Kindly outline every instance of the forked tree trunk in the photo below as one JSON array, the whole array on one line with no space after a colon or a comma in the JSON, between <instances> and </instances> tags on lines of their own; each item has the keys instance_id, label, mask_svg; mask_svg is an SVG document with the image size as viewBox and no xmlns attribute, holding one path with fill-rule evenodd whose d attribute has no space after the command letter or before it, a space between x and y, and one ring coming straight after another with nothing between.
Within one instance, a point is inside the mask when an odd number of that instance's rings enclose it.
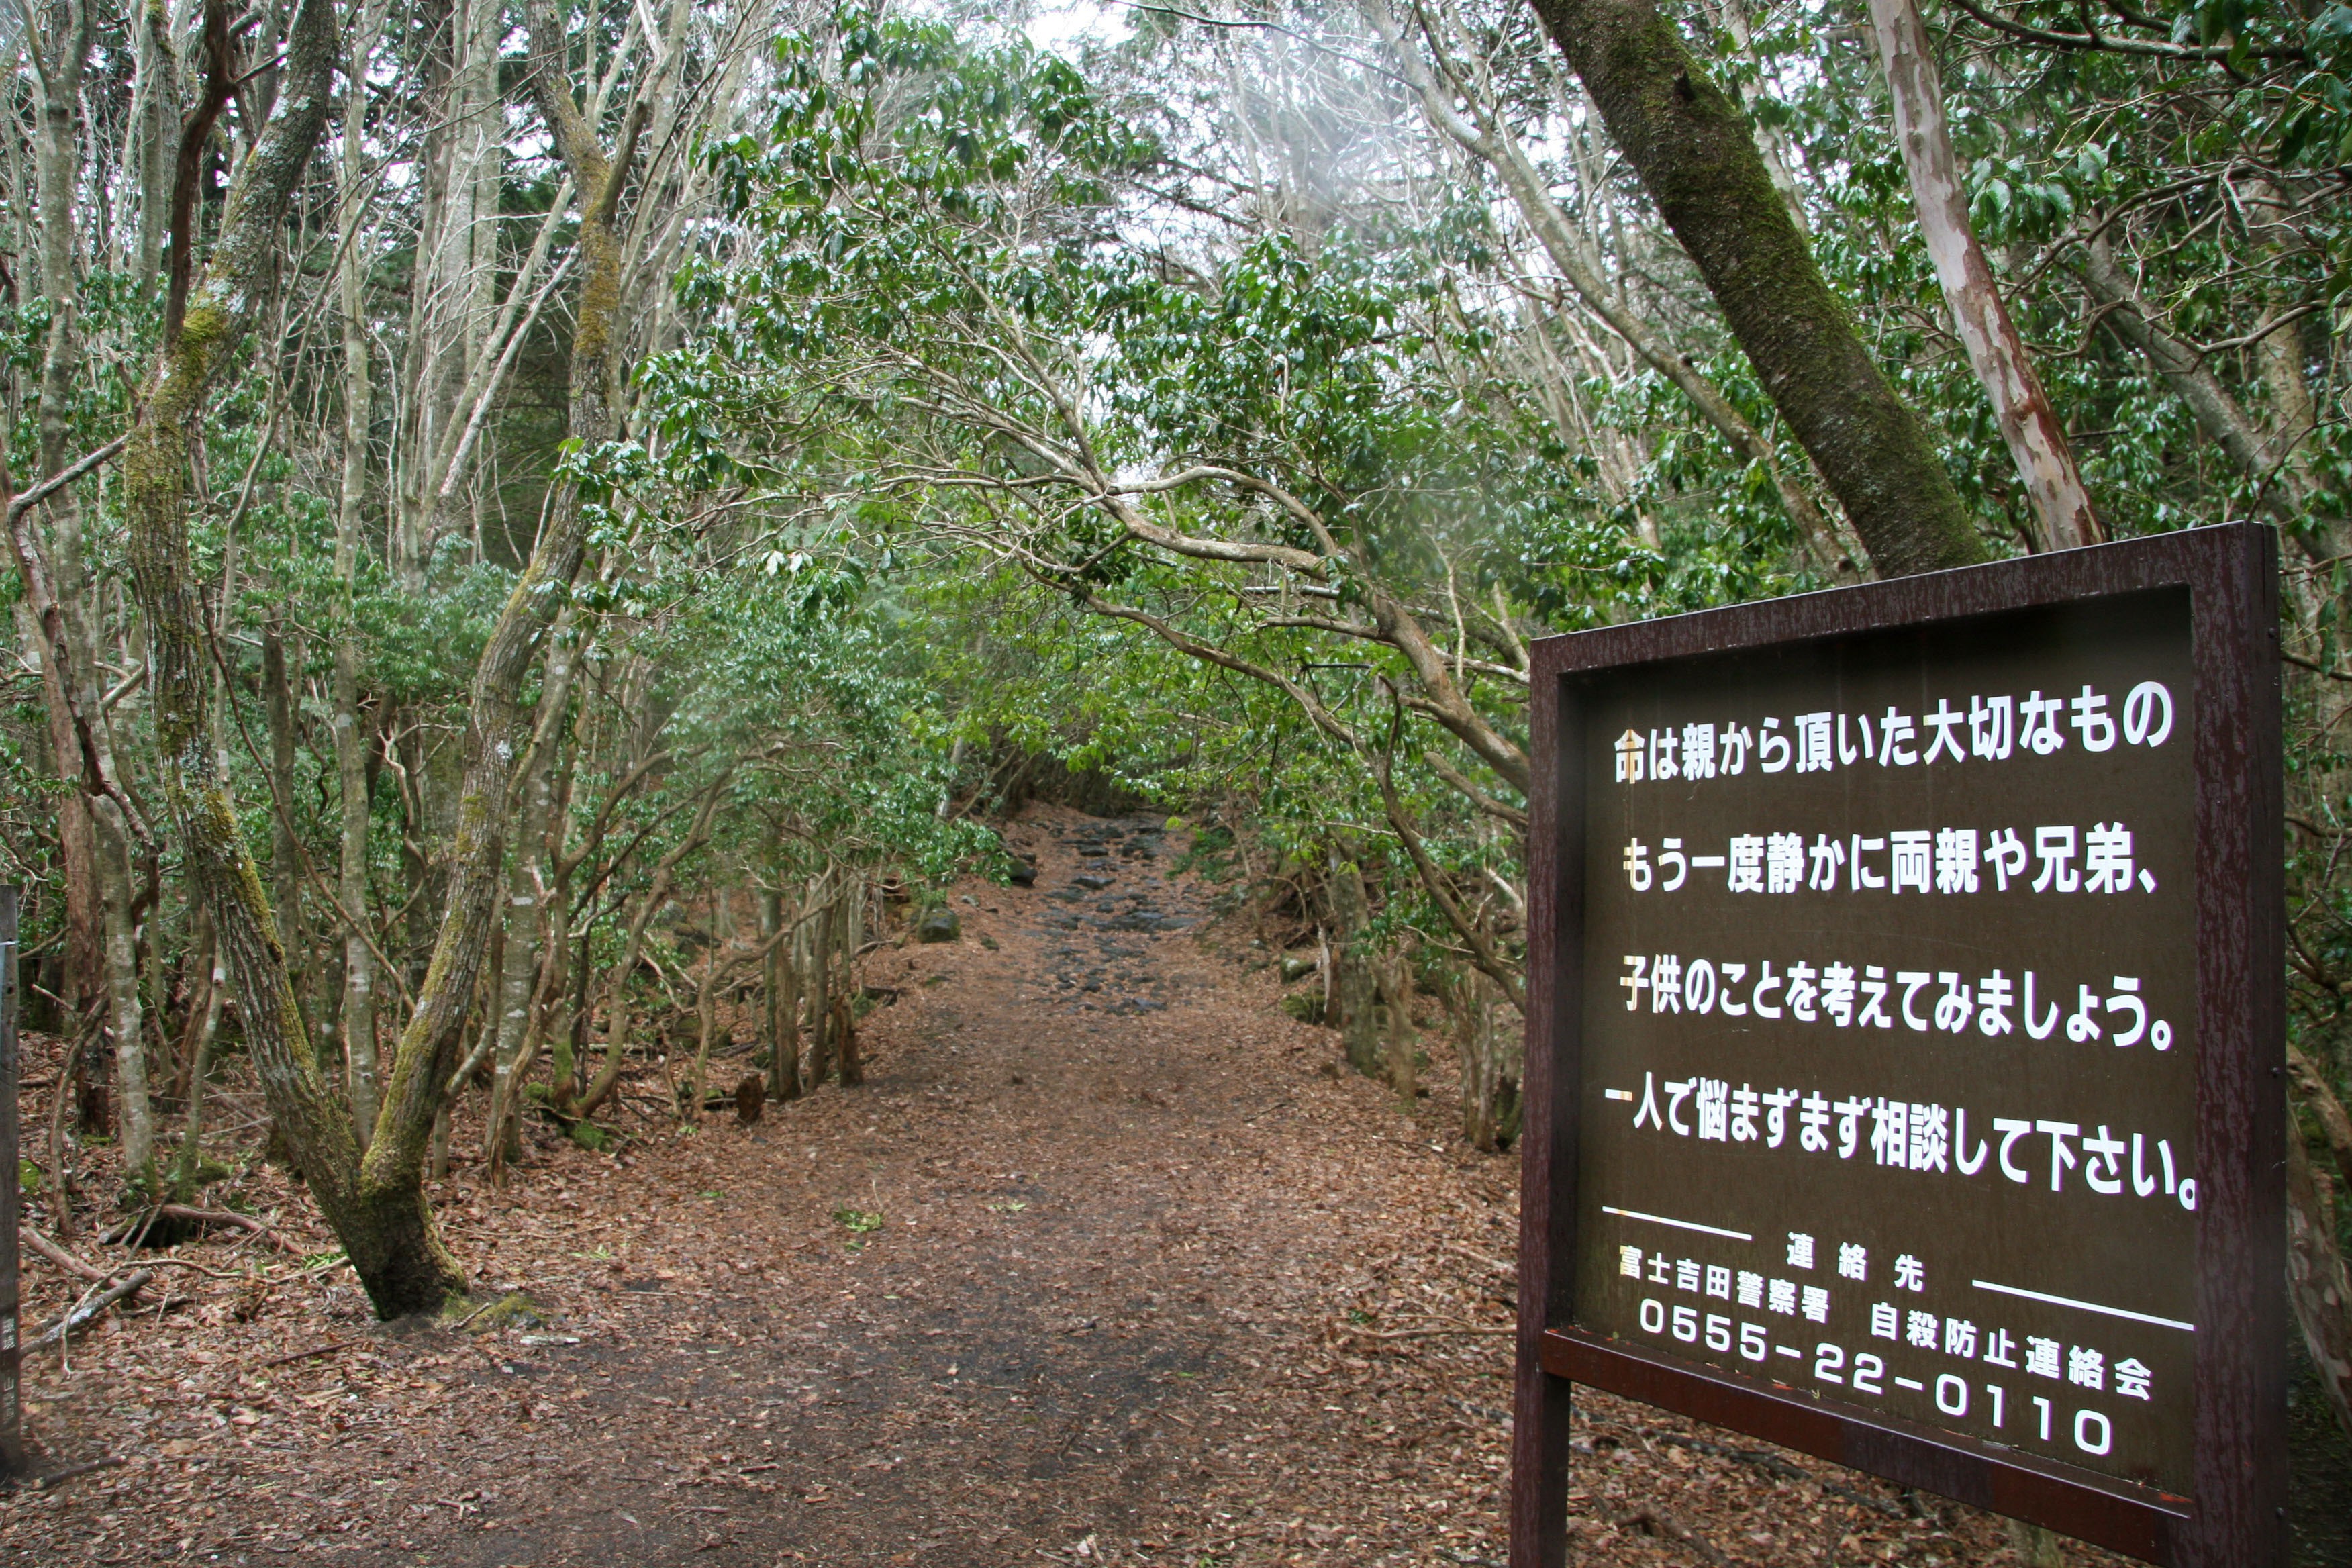
<instances>
[{"instance_id":1,"label":"forked tree trunk","mask_svg":"<svg viewBox=\"0 0 2352 1568\"><path fill-rule=\"evenodd\" d=\"M668 899L679 863L695 853L708 837L712 817L726 784L725 773L704 792L698 812L683 838L659 862L625 938L622 956L611 973L607 991L606 1034L598 1071L576 1103L564 1103L564 1085L557 1085L558 1105L567 1115L584 1120L594 1112L618 1086L628 1037L628 984L644 951L644 931L653 916Z\"/></svg>"},{"instance_id":2,"label":"forked tree trunk","mask_svg":"<svg viewBox=\"0 0 2352 1568\"><path fill-rule=\"evenodd\" d=\"M152 693L160 779L190 879L209 910L274 1121L381 1316L433 1310L465 1279L439 1237L423 1193L423 1168L502 884L504 815L519 690L580 564L584 530L578 495L567 492L553 502L537 549L489 632L467 699L462 787L451 849L449 889L438 939L385 1087L384 1101L364 1156L340 1096L320 1070L291 990L264 886L240 828L204 722L206 608L188 543L188 470L210 383L228 367L266 298L289 201L330 116L337 35L332 0L302 0L291 24L278 108L240 166L205 278L156 355L123 462L133 583L152 645ZM616 274L592 262L575 323L572 430L593 443L611 437ZM583 224L583 249L612 255L611 217L618 184L600 156ZM562 77L561 39L534 27L534 89L578 114Z\"/></svg>"},{"instance_id":3,"label":"forked tree trunk","mask_svg":"<svg viewBox=\"0 0 2352 1568\"><path fill-rule=\"evenodd\" d=\"M418 1181L365 1183L350 1119L329 1081L320 1075L291 986L262 879L240 828L205 721L209 629L188 538L188 463L202 426L206 389L234 358L266 297L290 196L312 154L328 115L337 35L332 0L302 0L289 28L286 83L274 115L244 161L224 211L213 258L176 328L158 350L122 464L132 582L151 642L152 708L161 786L192 886L208 910L272 1119L381 1314L435 1308L464 1278L436 1234Z\"/></svg>"}]
</instances>

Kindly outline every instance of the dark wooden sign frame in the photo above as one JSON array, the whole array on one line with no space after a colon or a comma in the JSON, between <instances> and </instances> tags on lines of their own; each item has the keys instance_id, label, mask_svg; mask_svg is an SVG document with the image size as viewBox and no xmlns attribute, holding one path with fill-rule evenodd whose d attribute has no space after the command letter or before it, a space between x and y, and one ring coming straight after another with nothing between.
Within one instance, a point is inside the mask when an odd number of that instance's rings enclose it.
<instances>
[{"instance_id":1,"label":"dark wooden sign frame","mask_svg":"<svg viewBox=\"0 0 2352 1568\"><path fill-rule=\"evenodd\" d=\"M0 885L0 1474L21 1470L25 1461L22 1425L21 1275L18 1234L20 1202L17 1016L18 889Z\"/></svg>"},{"instance_id":2,"label":"dark wooden sign frame","mask_svg":"<svg viewBox=\"0 0 2352 1568\"><path fill-rule=\"evenodd\" d=\"M1529 944L1511 1568L1557 1568L1566 1561L1570 1389L1581 1382L2173 1568L2258 1568L2284 1562L2286 1501L2282 800L2275 539L2266 526L2232 524L1580 633L1538 642L1532 650ZM1585 1332L1574 1327L1582 1041L1586 740L1576 677L1654 662L1849 637L2150 589L2186 587L2191 598L2198 1021L2196 1161L2202 1176L2198 1255L2193 1499L2172 1498L2102 1475Z\"/></svg>"}]
</instances>

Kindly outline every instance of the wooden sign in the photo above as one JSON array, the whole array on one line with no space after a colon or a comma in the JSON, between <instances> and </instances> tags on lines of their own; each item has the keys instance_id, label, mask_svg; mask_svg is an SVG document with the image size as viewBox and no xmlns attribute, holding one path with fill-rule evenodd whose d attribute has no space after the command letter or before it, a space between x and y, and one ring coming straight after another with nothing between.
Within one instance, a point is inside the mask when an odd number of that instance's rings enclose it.
<instances>
[{"instance_id":1,"label":"wooden sign","mask_svg":"<svg viewBox=\"0 0 2352 1568\"><path fill-rule=\"evenodd\" d=\"M18 889L0 885L0 1472L20 1471L25 1462L22 1426L21 1350L21 1268L18 1242L20 1152L19 1142L17 1016Z\"/></svg>"},{"instance_id":2,"label":"wooden sign","mask_svg":"<svg viewBox=\"0 0 2352 1568\"><path fill-rule=\"evenodd\" d=\"M2267 1564L2284 1560L2284 1457L2281 813L2274 550L2267 529L2233 525L1552 638L1534 653L1530 959L1513 1568L1562 1563L1570 1385L1594 1384L2168 1565Z\"/></svg>"}]
</instances>

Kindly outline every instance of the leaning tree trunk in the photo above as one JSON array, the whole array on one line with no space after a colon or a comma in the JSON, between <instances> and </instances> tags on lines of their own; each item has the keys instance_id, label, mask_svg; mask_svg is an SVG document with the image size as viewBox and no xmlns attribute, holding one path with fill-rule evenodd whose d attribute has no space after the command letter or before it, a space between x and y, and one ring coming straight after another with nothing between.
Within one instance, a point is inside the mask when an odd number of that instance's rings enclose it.
<instances>
[{"instance_id":1,"label":"leaning tree trunk","mask_svg":"<svg viewBox=\"0 0 2352 1568\"><path fill-rule=\"evenodd\" d=\"M1946 119L1940 79L1926 28L1913 0L1871 0L1870 16L1921 231L1955 324L2030 500L2044 549L2074 548L2100 542L2105 534L2071 449L2066 433L2007 310L1969 218L1967 197Z\"/></svg>"},{"instance_id":2,"label":"leaning tree trunk","mask_svg":"<svg viewBox=\"0 0 2352 1568\"><path fill-rule=\"evenodd\" d=\"M1882 576L1972 563L1985 557L1974 526L1923 425L1874 362L1771 181L1743 112L1694 58L1671 19L1648 0L1534 0L1535 8L1589 92L1613 139L1696 265L1773 401L1842 504Z\"/></svg>"}]
</instances>

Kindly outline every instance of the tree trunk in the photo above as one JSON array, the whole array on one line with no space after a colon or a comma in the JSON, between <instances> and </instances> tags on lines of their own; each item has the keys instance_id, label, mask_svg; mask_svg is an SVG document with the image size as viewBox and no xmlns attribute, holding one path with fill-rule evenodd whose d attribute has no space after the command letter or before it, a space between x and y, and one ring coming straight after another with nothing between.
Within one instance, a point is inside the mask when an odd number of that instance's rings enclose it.
<instances>
[{"instance_id":1,"label":"tree trunk","mask_svg":"<svg viewBox=\"0 0 2352 1568\"><path fill-rule=\"evenodd\" d=\"M114 1044L123 1173L127 1183L145 1200L157 1196L152 1101L149 1088L142 998L133 924L130 837L118 805L110 796L100 795L92 803L98 828L109 1029Z\"/></svg>"},{"instance_id":2,"label":"tree trunk","mask_svg":"<svg viewBox=\"0 0 2352 1568\"><path fill-rule=\"evenodd\" d=\"M1536 9L1598 107L1611 134L1696 266L1772 399L1841 503L1880 573L1888 576L1970 563L1984 559L1983 546L1926 429L1892 387L1856 332L1852 317L1823 279L1806 240L1773 185L1742 112L1690 56L1673 23L1647 0L1536 0Z\"/></svg>"},{"instance_id":3,"label":"tree trunk","mask_svg":"<svg viewBox=\"0 0 2352 1568\"><path fill-rule=\"evenodd\" d=\"M1412 984L1411 951L1401 945L1383 954L1378 965L1383 1069L1389 1085L1410 1110L1418 1094L1418 1037L1412 1018Z\"/></svg>"},{"instance_id":4,"label":"tree trunk","mask_svg":"<svg viewBox=\"0 0 2352 1568\"><path fill-rule=\"evenodd\" d=\"M2105 537L2060 419L2030 361L1971 226L1966 194L1946 118L1940 78L1929 39L1913 0L1870 0L1870 16L1921 230L1956 327L2018 470L2046 549L2068 549L2098 542Z\"/></svg>"},{"instance_id":5,"label":"tree trunk","mask_svg":"<svg viewBox=\"0 0 2352 1568\"><path fill-rule=\"evenodd\" d=\"M813 1089L824 1083L833 1069L835 1039L832 1005L832 977L833 921L830 907L814 921L807 963L809 1015L812 1034L808 1085ZM830 898L830 872L811 891Z\"/></svg>"},{"instance_id":6,"label":"tree trunk","mask_svg":"<svg viewBox=\"0 0 2352 1568\"><path fill-rule=\"evenodd\" d=\"M837 917L842 927L836 963L838 980L834 991L831 1024L839 1082L845 1088L860 1086L866 1080L858 1047L855 1005L857 991L854 961L862 943L864 884L852 880L838 904Z\"/></svg>"},{"instance_id":7,"label":"tree trunk","mask_svg":"<svg viewBox=\"0 0 2352 1568\"><path fill-rule=\"evenodd\" d=\"M296 745L294 703L288 675L283 642L275 626L264 632L262 640L265 710L271 748L269 787L273 797L272 899L281 946L288 955L291 981L299 994L306 990L299 961L307 948L301 921L299 864L301 853L293 821Z\"/></svg>"},{"instance_id":8,"label":"tree trunk","mask_svg":"<svg viewBox=\"0 0 2352 1568\"><path fill-rule=\"evenodd\" d=\"M204 1121L204 1101L226 991L224 973L215 966L211 968L202 1018L187 1066L184 1122L170 1185L170 1195L175 1203L194 1203L202 1187L202 1139Z\"/></svg>"},{"instance_id":9,"label":"tree trunk","mask_svg":"<svg viewBox=\"0 0 2352 1568\"><path fill-rule=\"evenodd\" d=\"M2290 1123L2287 1155L2288 1284L2294 1314L2317 1375L2339 1426L2352 1438L2352 1282L2347 1282L2346 1264L2322 1218L2325 1213L2309 1154L2299 1133Z\"/></svg>"},{"instance_id":10,"label":"tree trunk","mask_svg":"<svg viewBox=\"0 0 2352 1568\"><path fill-rule=\"evenodd\" d=\"M69 412L79 358L75 211L81 169L78 128L83 79L94 34L94 7L85 0L70 0L44 15L47 37L25 39L39 88L34 167L38 195L37 275L49 315L42 358L37 432L42 477L59 472L73 459ZM76 494L67 486L50 502L54 524L48 553L57 613L50 620L51 647L43 647L44 689L60 777L92 788L74 714L86 732L95 717L95 643ZM68 888L64 998L77 1013L97 1003L105 967L98 837L86 798L67 803L58 826Z\"/></svg>"},{"instance_id":11,"label":"tree trunk","mask_svg":"<svg viewBox=\"0 0 2352 1568\"><path fill-rule=\"evenodd\" d=\"M29 603L21 607L37 638L33 650L38 660L50 749L58 777L77 787L58 797L58 835L65 892L65 926L57 994L68 1016L78 1021L100 995L101 936L95 829L87 795L81 787L86 771L68 684L69 678L61 636L37 636L44 631L62 631L60 612L55 627L44 627L37 607ZM29 514L10 533L20 577L28 584L37 579L26 546L31 542ZM59 1032L70 1033L76 1026L68 1022Z\"/></svg>"},{"instance_id":12,"label":"tree trunk","mask_svg":"<svg viewBox=\"0 0 2352 1568\"><path fill-rule=\"evenodd\" d=\"M1772 479L1788 516L1822 570L1833 572L1848 549L1836 526L1792 478L1782 472L1770 441L1744 417L1717 385L1641 318L1586 265L1567 216L1509 123L1484 99L1471 99L1475 125L1457 115L1412 45L1402 38L1384 0L1367 0L1367 15L1397 54L1432 125L1492 167L1547 255L1580 300L1646 364L1668 379L1743 459L1759 465ZM1468 97L1467 87L1449 74L1448 85ZM1428 36L1433 51L1441 47L1433 27Z\"/></svg>"},{"instance_id":13,"label":"tree trunk","mask_svg":"<svg viewBox=\"0 0 2352 1568\"><path fill-rule=\"evenodd\" d=\"M361 232L365 215L364 139L368 89L363 72L352 71L345 81L340 173L339 304L341 320L343 420L341 483L336 529L335 568L339 585L332 637L333 733L341 802L338 899L345 925L341 1024L346 1085L355 1129L363 1149L378 1111L378 1053L374 1001L375 956L364 932L370 921L369 855L372 802L368 737L362 730L360 699L361 652L355 600L373 406L373 387L363 289L366 268ZM384 5L377 0L368 5L354 43L354 59L370 58L382 27Z\"/></svg>"},{"instance_id":14,"label":"tree trunk","mask_svg":"<svg viewBox=\"0 0 2352 1568\"><path fill-rule=\"evenodd\" d=\"M224 208L213 257L183 316L157 351L125 454L122 472L132 582L151 642L152 708L160 781L188 878L209 912L253 1059L276 1124L382 1316L432 1309L463 1283L463 1274L438 1237L411 1160L405 1173L380 1166L370 1180L341 1100L320 1075L291 989L264 885L238 823L206 725L209 626L188 540L188 466L201 430L206 389L234 357L265 301L290 200L329 116L337 35L332 0L301 0L289 31L285 91L241 166ZM415 1129L419 1142L429 1122L429 1106Z\"/></svg>"},{"instance_id":15,"label":"tree trunk","mask_svg":"<svg viewBox=\"0 0 2352 1568\"><path fill-rule=\"evenodd\" d=\"M1332 916L1335 973L1330 1009L1324 1020L1339 1030L1349 1066L1365 1076L1377 1076L1381 1064L1381 1042L1377 1006L1378 983L1370 954L1363 949L1364 932L1370 921L1369 900L1360 873L1354 861L1342 858L1335 847L1327 884Z\"/></svg>"},{"instance_id":16,"label":"tree trunk","mask_svg":"<svg viewBox=\"0 0 2352 1568\"><path fill-rule=\"evenodd\" d=\"M781 888L761 888L760 894L761 935L767 947L762 960L763 1042L769 1053L768 1098L779 1100L797 1100L801 1095L798 974L791 960L793 939L779 935L782 928L782 899Z\"/></svg>"},{"instance_id":17,"label":"tree trunk","mask_svg":"<svg viewBox=\"0 0 2352 1568\"><path fill-rule=\"evenodd\" d=\"M578 649L561 624L551 641L532 748L523 765L520 818L516 837L505 916L503 960L495 1005L497 1035L485 1157L494 1172L502 1173L514 1126L525 1043L535 1011L536 979L543 963L552 963L561 947L561 936L550 941L551 921L561 917L561 903L551 900L547 887L548 839L552 818L554 760L562 742Z\"/></svg>"},{"instance_id":18,"label":"tree trunk","mask_svg":"<svg viewBox=\"0 0 2352 1568\"><path fill-rule=\"evenodd\" d=\"M1518 1015L1488 975L1472 970L1457 977L1448 994L1448 1005L1454 1016L1464 1136L1476 1149L1491 1152L1516 1141L1521 1118L1520 1087L1525 1039Z\"/></svg>"},{"instance_id":19,"label":"tree trunk","mask_svg":"<svg viewBox=\"0 0 2352 1568\"><path fill-rule=\"evenodd\" d=\"M139 216L135 258L136 277L142 291L152 290L158 279L170 216L173 171L176 162L183 94L170 30L169 5L142 5L135 31L136 79L131 132L139 195Z\"/></svg>"},{"instance_id":20,"label":"tree trunk","mask_svg":"<svg viewBox=\"0 0 2352 1568\"><path fill-rule=\"evenodd\" d=\"M705 1099L709 1065L717 1032L716 1006L720 968L719 954L715 950L706 960L704 972L697 989L697 1049L690 1075L689 1090L685 1108L688 1121L699 1121Z\"/></svg>"}]
</instances>

